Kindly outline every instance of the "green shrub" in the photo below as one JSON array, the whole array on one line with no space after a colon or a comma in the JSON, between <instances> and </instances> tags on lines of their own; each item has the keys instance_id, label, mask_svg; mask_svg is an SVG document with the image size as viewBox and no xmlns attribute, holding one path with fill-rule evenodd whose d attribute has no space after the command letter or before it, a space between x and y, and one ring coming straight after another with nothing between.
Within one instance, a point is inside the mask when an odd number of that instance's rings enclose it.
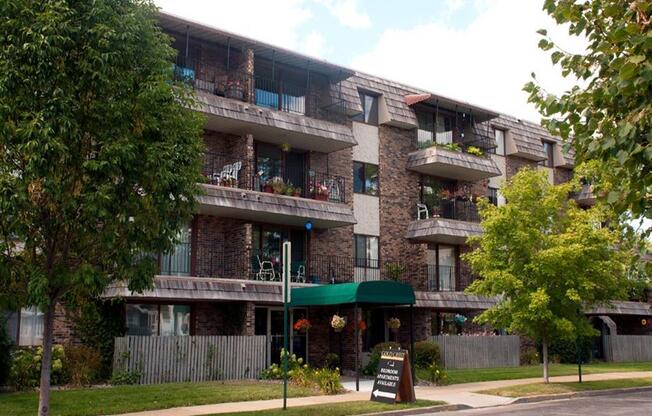
<instances>
[{"instance_id":1,"label":"green shrub","mask_svg":"<svg viewBox=\"0 0 652 416\"><path fill-rule=\"evenodd\" d=\"M368 375L375 375L377 372L381 354L383 350L392 349L400 349L400 344L393 342L384 342L378 344L373 347L370 356L369 362L363 369L363 374Z\"/></svg>"},{"instance_id":2,"label":"green shrub","mask_svg":"<svg viewBox=\"0 0 652 416\"><path fill-rule=\"evenodd\" d=\"M284 349L282 349L280 355L280 365L275 363L271 364L268 368L263 370L261 373L261 378L270 380L279 379L283 379L283 369ZM296 370L301 368L304 364L302 358L297 358L295 354L290 354L288 361L288 373Z\"/></svg>"},{"instance_id":3,"label":"green shrub","mask_svg":"<svg viewBox=\"0 0 652 416\"><path fill-rule=\"evenodd\" d=\"M432 383L439 385L443 385L448 384L449 379L447 374L445 370L436 363L433 362L429 365L425 367L425 374L426 380Z\"/></svg>"},{"instance_id":4,"label":"green shrub","mask_svg":"<svg viewBox=\"0 0 652 416\"><path fill-rule=\"evenodd\" d=\"M66 378L72 385L79 386L84 386L89 385L99 380L102 372L102 354L97 350L87 346L79 346L67 345L65 348L65 355L63 359L63 370Z\"/></svg>"},{"instance_id":5,"label":"green shrub","mask_svg":"<svg viewBox=\"0 0 652 416\"><path fill-rule=\"evenodd\" d=\"M43 350L41 346L34 348L28 348L16 349L13 354L12 360L12 364L9 377L9 385L19 390L37 387L40 381L41 361ZM61 345L54 345L52 351L51 385L56 385L60 384L64 381L63 366L64 350Z\"/></svg>"},{"instance_id":6,"label":"green shrub","mask_svg":"<svg viewBox=\"0 0 652 416\"><path fill-rule=\"evenodd\" d=\"M334 369L340 366L340 360L338 354L332 353L330 353L326 355L324 362L324 366L325 368Z\"/></svg>"},{"instance_id":7,"label":"green shrub","mask_svg":"<svg viewBox=\"0 0 652 416\"><path fill-rule=\"evenodd\" d=\"M571 363L569 364L577 363L578 359L578 345L582 360L582 361L586 363L590 361L591 357L591 352L593 345L593 338L587 337L582 337L579 341L571 339L557 339L551 343L549 353L554 361L562 363Z\"/></svg>"},{"instance_id":8,"label":"green shrub","mask_svg":"<svg viewBox=\"0 0 652 416\"><path fill-rule=\"evenodd\" d=\"M429 341L422 341L415 343L415 367L420 368L425 368L429 366L434 363L437 364L441 364L440 360L441 358L439 345L433 342Z\"/></svg>"},{"instance_id":9,"label":"green shrub","mask_svg":"<svg viewBox=\"0 0 652 416\"><path fill-rule=\"evenodd\" d=\"M12 351L14 346L12 341L8 334L7 329L6 321L0 318L0 386L4 386L8 379L10 372L12 360Z\"/></svg>"},{"instance_id":10,"label":"green shrub","mask_svg":"<svg viewBox=\"0 0 652 416\"><path fill-rule=\"evenodd\" d=\"M342 385L341 385L339 369L337 368L333 369L323 368L321 369L313 370L311 376L310 376L319 389L322 393L330 395L337 394L342 391Z\"/></svg>"},{"instance_id":11,"label":"green shrub","mask_svg":"<svg viewBox=\"0 0 652 416\"><path fill-rule=\"evenodd\" d=\"M129 385L138 384L143 374L140 370L133 370L131 371L120 371L114 372L110 380L110 384L115 385Z\"/></svg>"},{"instance_id":12,"label":"green shrub","mask_svg":"<svg viewBox=\"0 0 652 416\"><path fill-rule=\"evenodd\" d=\"M538 351L534 347L529 347L521 352L520 357L520 365L536 365L540 364L540 357Z\"/></svg>"}]
</instances>

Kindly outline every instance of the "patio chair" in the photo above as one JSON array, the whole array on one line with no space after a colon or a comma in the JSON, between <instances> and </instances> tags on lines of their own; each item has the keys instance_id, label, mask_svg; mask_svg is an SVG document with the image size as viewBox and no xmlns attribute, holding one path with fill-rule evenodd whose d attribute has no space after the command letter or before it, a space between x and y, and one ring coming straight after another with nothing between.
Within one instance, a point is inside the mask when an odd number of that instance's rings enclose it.
<instances>
[{"instance_id":1,"label":"patio chair","mask_svg":"<svg viewBox=\"0 0 652 416\"><path fill-rule=\"evenodd\" d=\"M298 283L305 283L306 279L305 272L305 266L303 265L299 265L296 271L296 273L294 281Z\"/></svg>"},{"instance_id":2,"label":"patio chair","mask_svg":"<svg viewBox=\"0 0 652 416\"><path fill-rule=\"evenodd\" d=\"M418 203L416 204L417 208L417 220L426 219L430 218L429 217L428 209L426 205L421 203ZM425 217L423 218L422 219L422 214L425 214Z\"/></svg>"},{"instance_id":3,"label":"patio chair","mask_svg":"<svg viewBox=\"0 0 652 416\"><path fill-rule=\"evenodd\" d=\"M258 262L258 271L256 274L256 280L266 281L264 280L272 281L276 281L276 272L274 266L272 262L268 260L262 260L258 254L256 257Z\"/></svg>"}]
</instances>

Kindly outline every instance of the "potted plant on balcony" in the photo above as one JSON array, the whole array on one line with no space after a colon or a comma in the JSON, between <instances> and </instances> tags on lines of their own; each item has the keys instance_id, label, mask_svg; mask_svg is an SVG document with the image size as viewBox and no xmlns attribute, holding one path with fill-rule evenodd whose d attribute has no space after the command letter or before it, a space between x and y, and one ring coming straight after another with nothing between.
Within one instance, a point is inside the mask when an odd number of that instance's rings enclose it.
<instances>
[{"instance_id":1,"label":"potted plant on balcony","mask_svg":"<svg viewBox=\"0 0 652 416\"><path fill-rule=\"evenodd\" d=\"M293 191L292 196L296 197L300 197L302 193L302 188L300 187L295 187Z\"/></svg>"},{"instance_id":2,"label":"potted plant on balcony","mask_svg":"<svg viewBox=\"0 0 652 416\"><path fill-rule=\"evenodd\" d=\"M244 100L244 88L241 80L237 79L228 79L226 83L225 96L228 98L240 100Z\"/></svg>"},{"instance_id":3,"label":"potted plant on balcony","mask_svg":"<svg viewBox=\"0 0 652 416\"><path fill-rule=\"evenodd\" d=\"M484 154L481 149L475 146L468 146L466 150L466 153L477 156L483 156Z\"/></svg>"},{"instance_id":4,"label":"potted plant on balcony","mask_svg":"<svg viewBox=\"0 0 652 416\"><path fill-rule=\"evenodd\" d=\"M389 263L385 265L388 279L395 281L399 281L403 275L406 271L406 266L402 264L398 263Z\"/></svg>"},{"instance_id":5,"label":"potted plant on balcony","mask_svg":"<svg viewBox=\"0 0 652 416\"><path fill-rule=\"evenodd\" d=\"M271 178L269 182L268 182L271 186L273 193L278 194L283 194L286 188L286 185L282 178L278 176L274 176L276 177Z\"/></svg>"},{"instance_id":6,"label":"potted plant on balcony","mask_svg":"<svg viewBox=\"0 0 652 416\"><path fill-rule=\"evenodd\" d=\"M325 185L320 182L317 182L314 187L313 192L314 199L319 200L325 201L328 200L329 196L328 189Z\"/></svg>"},{"instance_id":7,"label":"potted plant on balcony","mask_svg":"<svg viewBox=\"0 0 652 416\"><path fill-rule=\"evenodd\" d=\"M311 328L311 324L309 320L304 318L297 320L293 326L294 330L301 333L305 333Z\"/></svg>"},{"instance_id":8,"label":"potted plant on balcony","mask_svg":"<svg viewBox=\"0 0 652 416\"><path fill-rule=\"evenodd\" d=\"M294 188L295 189L291 182L288 182L288 183L285 189L284 194L287 196L293 196L294 192Z\"/></svg>"},{"instance_id":9,"label":"potted plant on balcony","mask_svg":"<svg viewBox=\"0 0 652 416\"><path fill-rule=\"evenodd\" d=\"M332 316L331 322L331 326L335 332L340 332L344 329L346 325L346 321L345 318L336 314Z\"/></svg>"}]
</instances>

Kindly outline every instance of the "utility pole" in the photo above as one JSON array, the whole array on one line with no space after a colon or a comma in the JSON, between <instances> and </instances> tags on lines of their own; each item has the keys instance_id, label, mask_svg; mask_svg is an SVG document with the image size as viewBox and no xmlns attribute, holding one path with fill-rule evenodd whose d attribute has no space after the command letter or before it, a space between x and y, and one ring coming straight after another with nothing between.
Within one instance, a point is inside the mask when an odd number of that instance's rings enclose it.
<instances>
[{"instance_id":1,"label":"utility pole","mask_svg":"<svg viewBox=\"0 0 652 416\"><path fill-rule=\"evenodd\" d=\"M283 389L283 410L287 410L287 398L288 376L289 343L288 336L289 302L291 302L290 287L290 281L291 277L290 273L291 259L291 242L285 241L282 248L283 268L282 272L283 288L284 320L283 344L284 342L283 367L284 378Z\"/></svg>"}]
</instances>

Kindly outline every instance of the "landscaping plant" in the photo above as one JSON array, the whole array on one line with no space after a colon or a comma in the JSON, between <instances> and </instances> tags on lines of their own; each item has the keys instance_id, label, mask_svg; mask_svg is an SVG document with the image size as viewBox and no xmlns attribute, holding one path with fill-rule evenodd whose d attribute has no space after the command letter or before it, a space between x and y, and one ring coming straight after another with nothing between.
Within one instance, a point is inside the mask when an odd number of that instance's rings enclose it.
<instances>
[{"instance_id":1,"label":"landscaping plant","mask_svg":"<svg viewBox=\"0 0 652 416\"><path fill-rule=\"evenodd\" d=\"M382 351L390 349L400 349L401 347L399 343L393 342L384 342L375 345L372 349L370 355L368 364L362 370L363 374L368 375L376 375L378 368Z\"/></svg>"},{"instance_id":2,"label":"landscaping plant","mask_svg":"<svg viewBox=\"0 0 652 416\"><path fill-rule=\"evenodd\" d=\"M90 347L83 345L66 345L64 348L65 353L62 361L65 378L68 382L74 386L88 386L100 379L102 372L102 356L99 351Z\"/></svg>"},{"instance_id":3,"label":"landscaping plant","mask_svg":"<svg viewBox=\"0 0 652 416\"><path fill-rule=\"evenodd\" d=\"M0 189L0 229L0 300L16 299L20 306L35 306L44 313L38 415L48 415L51 370L55 371L52 354L55 308L74 304L73 300L97 298L113 281L124 281L131 291L139 292L152 287L157 255L147 256L142 253L165 253L173 248L180 228L188 223L196 208L195 197L200 191L204 116L190 109L197 106L190 86L172 81L172 63L176 55L169 38L158 26L158 8L150 1L50 1L14 0L0 2Z\"/></svg>"},{"instance_id":4,"label":"landscaping plant","mask_svg":"<svg viewBox=\"0 0 652 416\"><path fill-rule=\"evenodd\" d=\"M7 331L7 324L5 320L0 317L0 386L6 385L11 368L12 362L12 352L14 345Z\"/></svg>"},{"instance_id":5,"label":"landscaping plant","mask_svg":"<svg viewBox=\"0 0 652 416\"><path fill-rule=\"evenodd\" d=\"M41 363L43 352L43 347L35 347L33 348L23 348L15 350L12 357L12 364L9 376L9 385L17 390L30 389L38 386L40 381L41 369ZM60 345L55 345L52 349L52 370L50 373L50 382L55 385L61 384L64 380L63 364L64 354L64 348Z\"/></svg>"},{"instance_id":6,"label":"landscaping plant","mask_svg":"<svg viewBox=\"0 0 652 416\"><path fill-rule=\"evenodd\" d=\"M487 324L529 337L542 345L544 383L548 381L548 356L550 343L558 338L573 340L580 336L591 336L597 333L582 311L625 297L626 279L624 275L631 252L625 250L618 220L612 212L599 203L591 209L580 209L569 197L569 192L577 187L576 182L552 186L543 172L527 168L523 168L502 186L501 193L509 203L496 207L482 198L478 204L482 221L483 235L468 239L474 250L462 257L479 277L465 290L470 293L498 298L497 304L477 316L474 321L480 324Z\"/></svg>"},{"instance_id":7,"label":"landscaping plant","mask_svg":"<svg viewBox=\"0 0 652 416\"><path fill-rule=\"evenodd\" d=\"M421 368L426 368L433 364L441 364L441 358L440 349L438 344L431 341L420 341L415 343L415 352L414 363L416 367Z\"/></svg>"}]
</instances>

